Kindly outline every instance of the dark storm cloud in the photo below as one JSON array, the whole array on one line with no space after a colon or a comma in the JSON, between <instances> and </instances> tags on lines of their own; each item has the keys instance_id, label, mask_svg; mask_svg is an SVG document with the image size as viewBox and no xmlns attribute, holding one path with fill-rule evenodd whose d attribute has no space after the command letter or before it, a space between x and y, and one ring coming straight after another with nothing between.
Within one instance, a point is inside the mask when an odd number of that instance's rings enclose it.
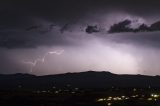
<instances>
[{"instance_id":1,"label":"dark storm cloud","mask_svg":"<svg viewBox=\"0 0 160 106\"><path fill-rule=\"evenodd\" d=\"M64 33L64 31L68 30L69 24L68 23L63 26L62 27L60 30L61 33Z\"/></svg>"},{"instance_id":2,"label":"dark storm cloud","mask_svg":"<svg viewBox=\"0 0 160 106\"><path fill-rule=\"evenodd\" d=\"M96 32L100 32L100 30L97 25L93 26L89 26L91 25L87 26L86 30L85 31L90 34Z\"/></svg>"},{"instance_id":3,"label":"dark storm cloud","mask_svg":"<svg viewBox=\"0 0 160 106\"><path fill-rule=\"evenodd\" d=\"M109 39L112 40L112 41L117 43L118 44L124 43L125 44L129 44L127 45L131 44L134 45L138 48L141 47L150 48L159 49L160 47L160 42L159 44L160 40L160 35L159 37L160 32L159 31L155 32L144 32L134 33L130 32L124 33L117 33L111 34L113 35L105 39Z\"/></svg>"},{"instance_id":4,"label":"dark storm cloud","mask_svg":"<svg viewBox=\"0 0 160 106\"><path fill-rule=\"evenodd\" d=\"M32 26L26 29L26 31L36 30L37 29L41 27L39 26L35 26L37 25L33 26Z\"/></svg>"},{"instance_id":5,"label":"dark storm cloud","mask_svg":"<svg viewBox=\"0 0 160 106\"><path fill-rule=\"evenodd\" d=\"M139 13L140 12L146 14L150 13L149 11L153 10L155 13L156 11L155 10L159 10L159 6L160 2L156 0L149 1L143 0L136 0L132 1L126 0L118 0L120 1L114 0L69 0L53 0L55 1L47 0L44 1L40 0L36 0L32 1L26 0L21 1L19 0L10 1L10 2L6 0L4 1L2 0L0 3L1 9L0 7L1 19L3 16L4 21L6 20L10 22L12 19L19 24L22 24L26 22L24 21L23 23L19 22L22 18L35 16L36 17L41 17L45 19L52 20L52 21L55 20L55 21L60 20L60 21L77 20L79 19L88 13L94 13L96 9L101 9L105 12L108 8L109 9L117 10L121 8L127 11L135 13ZM148 8L147 11L146 13L146 8Z\"/></svg>"},{"instance_id":6,"label":"dark storm cloud","mask_svg":"<svg viewBox=\"0 0 160 106\"><path fill-rule=\"evenodd\" d=\"M160 0L42 0L0 0L0 60L1 58L0 65L1 69L0 72L8 73L23 72L29 72L31 64L25 64L24 61L34 62L37 59L43 57L45 53L61 49L65 52L61 55L47 55L46 60L37 64L34 71L38 74L62 73L62 72L75 71L80 71L93 69L98 70L108 70L112 72L127 73L137 73L137 64L145 67L141 68L147 70L149 65L151 71L155 69L154 64L158 64L156 69L159 70L159 51L160 46L159 23L155 21L159 20ZM126 20L128 15L131 19L135 17L142 18L149 23L142 22L137 28L137 33L130 32L135 28L130 27L130 20ZM116 28L112 32L119 29L119 33L108 33L108 28L116 22ZM145 58L140 64L136 61L142 56ZM149 26L155 31L149 32L148 30ZM150 52L145 52L143 48L147 49L151 49ZM152 53L153 49L157 50L158 52ZM150 67L150 62L154 65ZM160 74L157 70L156 74ZM151 74L154 73L147 71ZM121 33L122 31L127 33Z\"/></svg>"},{"instance_id":7,"label":"dark storm cloud","mask_svg":"<svg viewBox=\"0 0 160 106\"><path fill-rule=\"evenodd\" d=\"M33 25L27 28L26 27L26 31L29 31L27 32L32 31L36 31L42 34L44 34L48 32L50 32L57 26L54 24L50 24L46 26L40 25ZM60 30L61 30L61 29L60 28Z\"/></svg>"},{"instance_id":8,"label":"dark storm cloud","mask_svg":"<svg viewBox=\"0 0 160 106\"><path fill-rule=\"evenodd\" d=\"M148 28L152 31L160 31L160 21L154 23Z\"/></svg>"},{"instance_id":9,"label":"dark storm cloud","mask_svg":"<svg viewBox=\"0 0 160 106\"><path fill-rule=\"evenodd\" d=\"M11 1L7 0L3 1L4 0L0 1L0 15L1 13L0 22L0 46L6 48L31 48L41 46L49 46L61 44L67 44L69 43L65 40L65 37L61 35L62 34L66 31L68 31L72 32L72 29L68 27L70 27L70 23L74 23L79 21L79 20L83 21L84 16L88 15L89 14L93 14L98 10L104 11L104 13L111 10L117 10L121 9L123 10L134 14L145 15L152 13L155 13L160 10L160 2L156 0L152 1L141 0L128 1L130 0L118 0L120 1L114 0L69 0L47 0L43 1L39 0L34 1L24 0L23 1L17 0ZM60 27L58 31L62 33L61 34L54 32L54 28L55 24L51 24L44 28L43 26L39 25L39 21L36 20L40 19L51 22L52 23L56 22L56 26ZM94 26L87 26L86 31L87 33L98 32L100 31ZM93 20L91 19L87 19L84 21ZM146 9L147 7L147 11L146 13ZM140 27L144 28L144 26ZM129 30L131 29L126 29Z\"/></svg>"},{"instance_id":10,"label":"dark storm cloud","mask_svg":"<svg viewBox=\"0 0 160 106\"><path fill-rule=\"evenodd\" d=\"M132 1L126 0L118 0L120 1L114 0L69 0L53 0L55 1L47 0L44 1L40 0L36 0L32 1L26 0L21 1L19 0L10 1L10 2L7 0L3 1L3 0L0 3L1 9L0 7L1 18L3 18L5 20L6 17L8 21L12 21L10 20L14 19L14 21L20 23L18 24L23 24L25 21L23 23L19 22L21 20L18 18L22 18L22 16L27 17L33 17L31 16L41 17L45 19L52 20L58 20L62 21L71 20L77 20L79 19L88 13L94 13L96 9L101 9L104 11L108 10L106 9L111 9L116 10L120 9L120 8L126 11L132 12L135 13L141 13L146 14L150 13L149 11L153 10L155 13L156 11L154 10L159 10L160 9L159 6L160 2L156 0L148 1L150 0L136 0ZM146 13L146 9L147 7L147 11Z\"/></svg>"},{"instance_id":11,"label":"dark storm cloud","mask_svg":"<svg viewBox=\"0 0 160 106\"><path fill-rule=\"evenodd\" d=\"M59 45L59 44L63 45L67 45L70 43L66 41L65 42L65 37L63 37L59 34L54 33L54 34L53 36L52 32L44 33L43 34L36 32L38 31L26 32L21 32L7 31L7 33L5 32L0 32L0 46L6 48L35 48L39 46L46 46Z\"/></svg>"},{"instance_id":12,"label":"dark storm cloud","mask_svg":"<svg viewBox=\"0 0 160 106\"><path fill-rule=\"evenodd\" d=\"M132 32L133 31L131 27L130 29L129 26L131 23L131 21L129 20L125 20L123 21L118 23L111 26L108 32L110 33L114 33L118 32L116 33L125 32Z\"/></svg>"},{"instance_id":13,"label":"dark storm cloud","mask_svg":"<svg viewBox=\"0 0 160 106\"><path fill-rule=\"evenodd\" d=\"M108 32L110 33L114 33L129 32L149 32L160 31L160 21L158 21L154 23L149 26L145 24L144 23L140 25L136 28L130 28L130 26L132 22L133 21L126 19L128 20L125 20L116 24L114 24L110 27Z\"/></svg>"}]
</instances>

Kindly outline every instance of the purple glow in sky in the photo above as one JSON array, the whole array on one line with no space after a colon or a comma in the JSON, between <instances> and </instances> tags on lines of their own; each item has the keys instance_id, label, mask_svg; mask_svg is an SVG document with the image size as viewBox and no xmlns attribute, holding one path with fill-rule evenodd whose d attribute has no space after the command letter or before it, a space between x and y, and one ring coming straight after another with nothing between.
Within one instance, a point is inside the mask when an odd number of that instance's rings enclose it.
<instances>
[{"instance_id":1,"label":"purple glow in sky","mask_svg":"<svg viewBox=\"0 0 160 106\"><path fill-rule=\"evenodd\" d=\"M108 71L119 74L140 74L155 75L160 74L160 64L159 66L160 58L159 54L160 52L160 23L159 25L160 17L159 12L160 10L159 5L160 3L155 1L151 3L143 0L135 2L124 0L122 2L113 0L113 1L106 0L96 1L89 0L83 1L71 1L73 0L65 1L55 1L49 2L48 0L45 2L38 1L38 5L35 1L29 2L25 2L23 3L18 1L0 3L0 12L2 15L0 19L0 73L29 73L38 75L53 74L71 72L78 72L91 70L98 71ZM114 29L112 34L109 31L113 25L118 26ZM148 10L146 13L146 7Z\"/></svg>"}]
</instances>

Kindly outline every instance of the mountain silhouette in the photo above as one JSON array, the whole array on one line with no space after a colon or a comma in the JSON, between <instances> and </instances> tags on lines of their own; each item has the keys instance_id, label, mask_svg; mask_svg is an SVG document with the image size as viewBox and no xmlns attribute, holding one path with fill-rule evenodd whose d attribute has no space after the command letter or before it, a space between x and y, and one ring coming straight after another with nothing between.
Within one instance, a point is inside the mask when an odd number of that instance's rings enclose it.
<instances>
[{"instance_id":1,"label":"mountain silhouette","mask_svg":"<svg viewBox=\"0 0 160 106\"><path fill-rule=\"evenodd\" d=\"M123 75L113 74L109 72L101 71L103 72L90 71L86 71L88 72L70 73L60 74L52 75L38 76L27 74L11 74L7 75L3 74L0 75L0 90L7 90L18 89L35 90L40 89L52 89L53 87L54 86L58 88L62 88L66 86L66 85L70 85L71 87L88 88L110 88L114 86L115 87L133 87L148 88L149 86L152 87L160 87L160 83L159 85L160 80L160 76L155 76L135 75Z\"/></svg>"}]
</instances>

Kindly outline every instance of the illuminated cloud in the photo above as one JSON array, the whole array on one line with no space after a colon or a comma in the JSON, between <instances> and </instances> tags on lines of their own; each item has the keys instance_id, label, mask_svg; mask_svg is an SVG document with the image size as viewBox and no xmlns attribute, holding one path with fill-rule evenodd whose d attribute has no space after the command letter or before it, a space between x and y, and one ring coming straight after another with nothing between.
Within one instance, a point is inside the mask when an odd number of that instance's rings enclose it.
<instances>
[{"instance_id":1,"label":"illuminated cloud","mask_svg":"<svg viewBox=\"0 0 160 106\"><path fill-rule=\"evenodd\" d=\"M1 13L0 22L0 65L1 69L0 73L13 73L22 72L26 73L31 66L35 65L33 73L38 75L47 74L53 74L57 73L85 71L91 70L100 71L109 71L114 73L127 74L147 74L151 75L160 74L159 70L160 68L159 64L160 34L159 14L160 6L160 1L136 0L132 1L126 0L76 0L38 1L26 1L28 0L19 1L15 0L14 2L0 2L0 15ZM47 55L44 53L55 54L52 50L59 50L59 47L66 51L63 53L56 53L57 55ZM24 64L23 59L30 64ZM44 58L47 60L44 63ZM121 33L123 32L129 32L127 33Z\"/></svg>"}]
</instances>

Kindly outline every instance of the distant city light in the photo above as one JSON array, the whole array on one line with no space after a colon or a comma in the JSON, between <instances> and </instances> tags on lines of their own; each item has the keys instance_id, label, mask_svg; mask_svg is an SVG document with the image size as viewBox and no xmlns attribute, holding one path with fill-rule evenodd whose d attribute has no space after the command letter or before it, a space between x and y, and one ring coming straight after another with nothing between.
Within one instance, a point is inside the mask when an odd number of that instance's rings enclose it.
<instances>
[{"instance_id":1,"label":"distant city light","mask_svg":"<svg viewBox=\"0 0 160 106\"><path fill-rule=\"evenodd\" d=\"M108 106L111 106L113 104L111 103L107 103Z\"/></svg>"}]
</instances>

